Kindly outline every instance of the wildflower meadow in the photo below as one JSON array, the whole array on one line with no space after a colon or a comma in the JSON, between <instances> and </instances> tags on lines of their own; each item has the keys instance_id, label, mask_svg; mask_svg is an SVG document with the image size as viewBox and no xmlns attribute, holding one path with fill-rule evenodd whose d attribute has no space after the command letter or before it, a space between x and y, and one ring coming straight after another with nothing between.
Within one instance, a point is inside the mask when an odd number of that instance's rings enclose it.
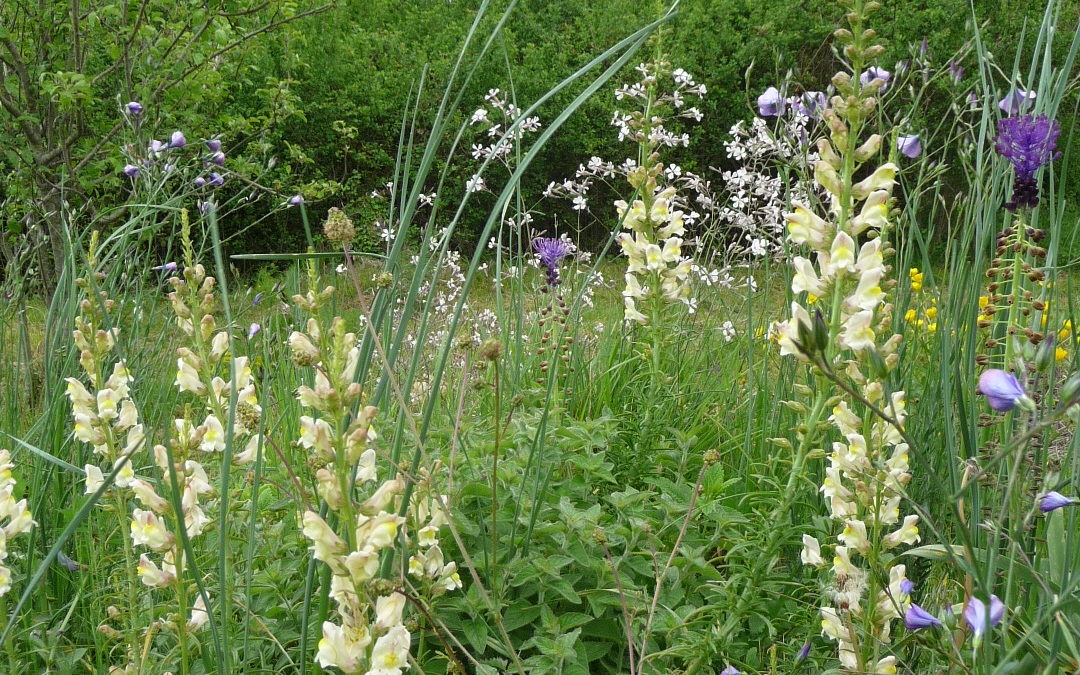
<instances>
[{"instance_id":1,"label":"wildflower meadow","mask_svg":"<svg viewBox=\"0 0 1080 675\"><path fill-rule=\"evenodd\" d=\"M1008 27L987 3L833 0L808 10L743 8L733 0L582 6L580 0L529 2L166 2L12 3L0 6L0 293L0 673L179 675L219 673L687 674L806 673L1043 675L1080 672L1080 208L1075 143L1080 117L1080 4L1047 0L1018 7ZM724 52L724 68L698 67L709 50Z\"/></svg>"}]
</instances>

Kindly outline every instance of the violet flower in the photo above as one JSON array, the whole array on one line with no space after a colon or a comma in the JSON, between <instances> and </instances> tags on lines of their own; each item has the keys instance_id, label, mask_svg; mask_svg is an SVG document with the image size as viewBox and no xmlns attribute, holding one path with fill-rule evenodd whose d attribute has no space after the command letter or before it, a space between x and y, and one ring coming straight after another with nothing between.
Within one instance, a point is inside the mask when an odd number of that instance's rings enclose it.
<instances>
[{"instance_id":1,"label":"violet flower","mask_svg":"<svg viewBox=\"0 0 1080 675\"><path fill-rule=\"evenodd\" d=\"M861 73L859 78L860 84L864 87L868 86L874 79L880 79L885 83L880 87L879 91L883 92L888 88L888 84L891 78L891 73L883 68L874 66Z\"/></svg>"},{"instance_id":2,"label":"violet flower","mask_svg":"<svg viewBox=\"0 0 1080 675\"><path fill-rule=\"evenodd\" d=\"M905 613L904 618L904 623L906 628L913 631L925 628L937 627L942 625L941 621L925 610L916 604L912 603Z\"/></svg>"},{"instance_id":3,"label":"violet flower","mask_svg":"<svg viewBox=\"0 0 1080 675\"><path fill-rule=\"evenodd\" d=\"M72 572L76 572L80 570L82 566L81 564L67 556L63 551L58 551L57 555L56 562Z\"/></svg>"},{"instance_id":4,"label":"violet flower","mask_svg":"<svg viewBox=\"0 0 1080 675\"><path fill-rule=\"evenodd\" d=\"M906 135L900 136L897 140L897 147L900 153L909 158L914 159L920 156L922 152L922 148L920 139L918 135Z\"/></svg>"},{"instance_id":5,"label":"violet flower","mask_svg":"<svg viewBox=\"0 0 1080 675\"><path fill-rule=\"evenodd\" d=\"M164 271L172 273L176 271L178 267L178 263L171 261L161 265L150 268L154 271Z\"/></svg>"},{"instance_id":6,"label":"violet flower","mask_svg":"<svg viewBox=\"0 0 1080 675\"><path fill-rule=\"evenodd\" d=\"M254 297L252 302L252 306L258 306L260 302L261 302L265 295L263 292L258 292Z\"/></svg>"},{"instance_id":7,"label":"violet flower","mask_svg":"<svg viewBox=\"0 0 1080 675\"><path fill-rule=\"evenodd\" d=\"M1028 115L1026 116L1004 118L998 122L998 136L995 140L995 149L1012 164L1015 170L1015 178L1011 200L1004 205L1010 212L1022 207L1035 207L1038 203L1038 185L1035 175L1038 170L1061 156L1056 150L1056 142L1060 134L1060 124L1044 115Z\"/></svg>"},{"instance_id":8,"label":"violet flower","mask_svg":"<svg viewBox=\"0 0 1080 675\"><path fill-rule=\"evenodd\" d=\"M163 142L155 139L151 141L151 142L148 148L149 152L155 156L159 156L161 152L167 148L167 145Z\"/></svg>"},{"instance_id":9,"label":"violet flower","mask_svg":"<svg viewBox=\"0 0 1080 675\"><path fill-rule=\"evenodd\" d=\"M127 103L126 108L127 112L132 116L136 116L140 115L143 110L143 106L139 103L134 101L130 101L132 102Z\"/></svg>"},{"instance_id":10,"label":"violet flower","mask_svg":"<svg viewBox=\"0 0 1080 675\"><path fill-rule=\"evenodd\" d=\"M255 335L261 331L261 326L257 323L250 323L249 330L247 336L250 341Z\"/></svg>"},{"instance_id":11,"label":"violet flower","mask_svg":"<svg viewBox=\"0 0 1080 675\"><path fill-rule=\"evenodd\" d=\"M132 164L128 164L124 166L123 171L124 175L130 178L136 178L140 173L140 168Z\"/></svg>"},{"instance_id":12,"label":"violet flower","mask_svg":"<svg viewBox=\"0 0 1080 675\"><path fill-rule=\"evenodd\" d=\"M1055 491L1051 491L1043 495L1039 501L1039 507L1042 512L1048 513L1063 507L1071 505L1077 502Z\"/></svg>"},{"instance_id":13,"label":"violet flower","mask_svg":"<svg viewBox=\"0 0 1080 675\"><path fill-rule=\"evenodd\" d=\"M300 194L293 195L295 196L290 197L288 201L288 205L293 206L297 206L305 203L304 197Z\"/></svg>"},{"instance_id":14,"label":"violet flower","mask_svg":"<svg viewBox=\"0 0 1080 675\"><path fill-rule=\"evenodd\" d=\"M185 147L187 142L184 134L180 131L174 131L170 139L168 146L170 148L181 148Z\"/></svg>"},{"instance_id":15,"label":"violet flower","mask_svg":"<svg viewBox=\"0 0 1080 675\"><path fill-rule=\"evenodd\" d=\"M546 280L548 288L553 288L559 285L559 277L558 268L561 260L571 252L570 243L560 238L550 238L536 237L531 242L532 247L546 271Z\"/></svg>"},{"instance_id":16,"label":"violet flower","mask_svg":"<svg viewBox=\"0 0 1080 675\"><path fill-rule=\"evenodd\" d=\"M908 597L915 588L915 584L910 580L905 578L901 581L900 586L900 590L902 597Z\"/></svg>"},{"instance_id":17,"label":"violet flower","mask_svg":"<svg viewBox=\"0 0 1080 675\"><path fill-rule=\"evenodd\" d=\"M225 154L220 151L215 151L209 158L208 163L218 166L223 166L225 162L226 158Z\"/></svg>"},{"instance_id":18,"label":"violet flower","mask_svg":"<svg viewBox=\"0 0 1080 675\"><path fill-rule=\"evenodd\" d=\"M224 181L223 177L219 173L215 172L211 172L208 179L207 183L212 187L218 187L223 185Z\"/></svg>"},{"instance_id":19,"label":"violet flower","mask_svg":"<svg viewBox=\"0 0 1080 675\"><path fill-rule=\"evenodd\" d=\"M762 117L774 117L782 115L784 113L786 102L777 89L770 86L758 97L757 101L759 113Z\"/></svg>"},{"instance_id":20,"label":"violet flower","mask_svg":"<svg viewBox=\"0 0 1080 675\"><path fill-rule=\"evenodd\" d=\"M193 180L195 188L201 188L205 186L207 182L205 178L200 176Z\"/></svg>"},{"instance_id":21,"label":"violet flower","mask_svg":"<svg viewBox=\"0 0 1080 675\"><path fill-rule=\"evenodd\" d=\"M987 629L995 627L1002 621L1005 609L1004 605L996 595L991 595L989 607L981 600L973 596L968 601L963 611L963 617L975 635L976 640L980 639Z\"/></svg>"},{"instance_id":22,"label":"violet flower","mask_svg":"<svg viewBox=\"0 0 1080 675\"><path fill-rule=\"evenodd\" d=\"M796 663L800 662L804 660L808 657L811 647L811 642L805 642L798 653L796 659Z\"/></svg>"},{"instance_id":23,"label":"violet flower","mask_svg":"<svg viewBox=\"0 0 1080 675\"><path fill-rule=\"evenodd\" d=\"M740 675L740 671L729 665L720 671L719 675Z\"/></svg>"},{"instance_id":24,"label":"violet flower","mask_svg":"<svg viewBox=\"0 0 1080 675\"><path fill-rule=\"evenodd\" d=\"M962 80L964 73L964 69L955 59L950 61L949 67L950 73L954 83L958 83Z\"/></svg>"},{"instance_id":25,"label":"violet flower","mask_svg":"<svg viewBox=\"0 0 1080 675\"><path fill-rule=\"evenodd\" d=\"M789 102L797 112L811 119L819 119L826 106L826 96L824 92L818 91L808 91L799 96L790 98Z\"/></svg>"},{"instance_id":26,"label":"violet flower","mask_svg":"<svg viewBox=\"0 0 1080 675\"><path fill-rule=\"evenodd\" d=\"M1029 104L1035 100L1037 96L1036 92L1017 88L1008 93L998 104L998 107L1008 115L1014 116L1022 112Z\"/></svg>"},{"instance_id":27,"label":"violet flower","mask_svg":"<svg viewBox=\"0 0 1080 675\"><path fill-rule=\"evenodd\" d=\"M222 144L220 139L213 138L205 141L205 145L211 153L216 153L221 151Z\"/></svg>"},{"instance_id":28,"label":"violet flower","mask_svg":"<svg viewBox=\"0 0 1080 675\"><path fill-rule=\"evenodd\" d=\"M992 369L983 372L979 379L977 393L986 396L988 403L992 409L998 412L1008 412L1019 404L1026 406L1030 400L1026 395L1022 387L1013 374L997 369Z\"/></svg>"}]
</instances>

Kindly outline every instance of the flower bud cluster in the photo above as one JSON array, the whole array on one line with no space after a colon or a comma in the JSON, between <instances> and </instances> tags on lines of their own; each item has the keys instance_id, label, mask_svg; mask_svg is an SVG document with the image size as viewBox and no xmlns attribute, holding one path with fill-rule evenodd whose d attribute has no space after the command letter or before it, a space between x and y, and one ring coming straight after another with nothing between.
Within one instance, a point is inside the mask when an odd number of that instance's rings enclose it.
<instances>
[{"instance_id":1,"label":"flower bud cluster","mask_svg":"<svg viewBox=\"0 0 1080 675\"><path fill-rule=\"evenodd\" d=\"M638 304L648 299L684 302L691 313L697 309L690 285L691 258L682 256L685 229L682 211L674 207L676 189L672 187L661 188L656 184L663 167L658 161L648 170L638 169L628 177L631 184L643 196L629 205L621 199L615 203L619 217L625 229L617 238L623 253L627 256L628 262L623 293L626 320L643 324L648 323L649 317L638 309ZM644 275L646 283L642 284L637 275Z\"/></svg>"},{"instance_id":2,"label":"flower bud cluster","mask_svg":"<svg viewBox=\"0 0 1080 675\"><path fill-rule=\"evenodd\" d=\"M906 566L892 563L894 549L919 542L918 515L901 516L900 505L909 478L908 451L903 432L906 415L905 393L888 389L887 376L898 361L899 334L878 342L891 325L891 311L884 288L890 287L885 259L892 252L884 238L897 167L892 162L861 171L866 177L857 182L852 176L878 155L883 140L876 133L860 145L857 133L876 106L875 95L885 84L879 76L860 83L843 72L832 80L838 91L822 114L830 136L819 140L813 179L828 196L827 212L821 214L809 204L793 200L794 209L786 215L789 243L809 249L809 256L793 256L791 318L774 326L782 355L792 355L838 377L843 377L860 396L857 402L833 397L830 422L843 440L834 442L820 490L839 529L829 565L816 538L804 534L803 563L831 570L830 602L821 609L823 634L837 642L842 668L857 672L896 673L896 656L880 657L878 645L889 642L892 623L907 611ZM872 51L862 38L848 38L848 52L864 58ZM864 35L860 13L849 14L853 35Z\"/></svg>"},{"instance_id":3,"label":"flower bud cluster","mask_svg":"<svg viewBox=\"0 0 1080 675\"><path fill-rule=\"evenodd\" d=\"M123 359L114 359L112 355L120 329L110 324L109 315L116 305L104 292L95 292L88 279L77 279L76 284L83 293L73 335L74 342L79 352L79 362L90 388L77 378L67 377L67 394L71 402L76 440L91 444L95 453L107 463L107 471L118 471L113 484L118 488L129 489L136 480L133 465L133 456L145 443L145 435L137 407L130 395L130 386L134 381ZM87 463L84 468L86 495L96 492L104 482L104 473L99 465ZM98 274L94 281L100 281L102 277Z\"/></svg>"},{"instance_id":4,"label":"flower bud cluster","mask_svg":"<svg viewBox=\"0 0 1080 675\"><path fill-rule=\"evenodd\" d=\"M360 353L356 334L347 331L344 319L335 317L326 331L316 317L310 317L302 331L293 331L288 340L296 365L315 369L312 382L297 389L297 398L308 413L301 417L299 445L310 451L316 489L340 524L337 532L316 511L306 510L302 517L304 535L311 541L314 557L328 566L331 572L330 596L336 604L339 623L324 621L316 659L323 668L335 667L346 673L400 673L406 668L412 636L403 619L407 598L404 589L378 577L383 550L400 545L413 552L406 570L433 596L461 587L455 562L446 562L438 542L438 529L446 523L445 498L433 492L426 474L413 487L407 509L404 503L407 482L401 473L380 481L374 440L378 439L372 424L378 409L360 405L361 387L355 380ZM294 298L295 303L310 310L317 310L333 289Z\"/></svg>"},{"instance_id":5,"label":"flower bud cluster","mask_svg":"<svg viewBox=\"0 0 1080 675\"><path fill-rule=\"evenodd\" d=\"M8 557L8 541L20 534L28 532L36 524L28 507L27 499L15 500L13 494L16 484L12 471L14 467L9 450L3 448L0 452L0 597L11 589L11 571L5 564Z\"/></svg>"}]
</instances>

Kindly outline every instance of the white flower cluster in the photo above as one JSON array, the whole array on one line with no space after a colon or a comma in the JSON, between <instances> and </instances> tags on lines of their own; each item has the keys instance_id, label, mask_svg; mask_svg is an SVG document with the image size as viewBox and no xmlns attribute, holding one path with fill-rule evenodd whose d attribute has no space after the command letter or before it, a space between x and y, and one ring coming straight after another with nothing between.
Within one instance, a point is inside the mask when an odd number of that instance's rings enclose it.
<instances>
[{"instance_id":1,"label":"white flower cluster","mask_svg":"<svg viewBox=\"0 0 1080 675\"><path fill-rule=\"evenodd\" d=\"M670 131L665 125L665 119L654 111L657 107L673 109L675 117L701 121L702 112L697 107L685 107L687 96L694 96L703 100L707 90L704 84L699 84L683 69L668 70L669 63L640 63L635 69L641 74L641 80L633 84L620 86L615 93L616 101L637 101L645 104L651 101L652 105L642 105L643 110L626 113L615 109L611 123L617 128L619 141L628 140L637 143L647 143L654 148L684 146L689 146L689 134ZM671 81L671 87L665 86L661 92L658 84L669 77ZM645 115L651 115L645 125L641 124Z\"/></svg>"},{"instance_id":2,"label":"white flower cluster","mask_svg":"<svg viewBox=\"0 0 1080 675\"><path fill-rule=\"evenodd\" d=\"M368 673L372 675L399 675L408 665L411 636L402 619L407 596L387 582L377 580L381 552L403 540L415 550L408 569L434 596L462 586L454 563L445 561L437 540L438 529L447 522L443 496L434 496L426 479L414 488L406 516L399 515L407 482L401 474L379 483L372 422L377 411L373 406L362 407L358 416L350 413L361 397L361 385L354 381L359 355L357 335L347 331L344 320L336 316L326 332L315 317L309 319L303 332L294 330L288 341L296 365L314 367L313 386L303 385L296 392L302 408L318 415L301 416L299 445L311 451L318 493L344 526L343 532L335 532L319 514L308 509L302 517L304 535L311 541L314 557L327 565L332 573L330 595L336 604L340 623L324 622L316 659L323 668L336 667L346 673ZM313 314L333 294L332 286L320 292L292 298L295 304ZM355 489L372 488L366 501L355 503Z\"/></svg>"},{"instance_id":3,"label":"white flower cluster","mask_svg":"<svg viewBox=\"0 0 1080 675\"><path fill-rule=\"evenodd\" d=\"M538 116L524 117L521 109L513 103L498 89L490 89L485 96L485 101L489 107L478 108L470 117L469 125L486 127L487 142L474 142L471 147L472 158L482 161L492 159L497 161L509 168L512 160L511 154L515 143L528 134L534 133L540 129L541 123ZM478 175L473 175L466 183L466 192L475 192L487 189L484 179Z\"/></svg>"},{"instance_id":4,"label":"white flower cluster","mask_svg":"<svg viewBox=\"0 0 1080 675\"><path fill-rule=\"evenodd\" d=\"M717 221L726 242L725 255L729 260L750 259L765 256L778 256L783 253L784 223L783 213L790 196L806 203L811 187L796 178L785 193L785 182L775 169L777 165L794 165L796 175L819 159L816 153L806 148L810 118L797 114L778 119L776 127L770 127L763 118L754 118L748 127L742 120L729 129L732 139L724 143L727 157L740 163L740 168L721 173L728 196L727 202L718 210Z\"/></svg>"},{"instance_id":5,"label":"white flower cluster","mask_svg":"<svg viewBox=\"0 0 1080 675\"><path fill-rule=\"evenodd\" d=\"M16 484L12 471L14 467L9 450L3 448L0 452L0 524L0 559L0 597L11 589L11 571L5 564L8 557L8 541L14 537L29 531L35 524L25 498L16 502L13 494Z\"/></svg>"}]
</instances>

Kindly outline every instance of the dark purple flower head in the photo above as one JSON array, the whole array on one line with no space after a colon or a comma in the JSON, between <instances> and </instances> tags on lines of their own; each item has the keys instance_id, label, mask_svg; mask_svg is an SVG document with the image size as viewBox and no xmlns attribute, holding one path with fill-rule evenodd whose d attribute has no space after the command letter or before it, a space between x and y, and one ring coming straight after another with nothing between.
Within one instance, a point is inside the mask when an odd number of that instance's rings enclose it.
<instances>
[{"instance_id":1,"label":"dark purple flower head","mask_svg":"<svg viewBox=\"0 0 1080 675\"><path fill-rule=\"evenodd\" d=\"M123 174L131 178L135 178L139 175L140 171L139 167L131 164L127 164L123 169Z\"/></svg>"},{"instance_id":2,"label":"dark purple flower head","mask_svg":"<svg viewBox=\"0 0 1080 675\"><path fill-rule=\"evenodd\" d=\"M916 604L912 603L905 613L904 618L905 627L909 630L917 630L925 628L936 627L941 625L941 621L925 610Z\"/></svg>"},{"instance_id":3,"label":"dark purple flower head","mask_svg":"<svg viewBox=\"0 0 1080 675\"><path fill-rule=\"evenodd\" d=\"M1038 184L1035 178L1037 170L1060 157L1061 153L1056 151L1056 142L1060 132L1060 124L1042 114L1003 118L998 124L998 136L995 140L995 149L1015 167L1015 179L1012 198L1004 207L1012 212L1021 207L1035 207L1038 203Z\"/></svg>"},{"instance_id":4,"label":"dark purple flower head","mask_svg":"<svg viewBox=\"0 0 1080 675\"><path fill-rule=\"evenodd\" d=\"M572 252L569 242L560 238L551 238L537 237L532 240L531 244L546 272L547 285L551 288L558 286L559 282L558 268L561 260Z\"/></svg>"},{"instance_id":5,"label":"dark purple flower head","mask_svg":"<svg viewBox=\"0 0 1080 675\"><path fill-rule=\"evenodd\" d=\"M869 68L859 76L860 84L864 87L868 86L874 79L880 79L884 82L879 91L884 92L888 87L889 80L891 79L891 72L877 66Z\"/></svg>"},{"instance_id":6,"label":"dark purple flower head","mask_svg":"<svg viewBox=\"0 0 1080 675\"><path fill-rule=\"evenodd\" d=\"M949 65L951 77L955 83L959 83L962 79L964 74L964 68L955 60L951 60Z\"/></svg>"},{"instance_id":7,"label":"dark purple flower head","mask_svg":"<svg viewBox=\"0 0 1080 675\"><path fill-rule=\"evenodd\" d=\"M1042 512L1047 513L1063 507L1071 505L1077 502L1055 491L1051 491L1041 497L1039 503L1039 507Z\"/></svg>"},{"instance_id":8,"label":"dark purple flower head","mask_svg":"<svg viewBox=\"0 0 1080 675\"><path fill-rule=\"evenodd\" d=\"M989 607L981 600L973 596L968 601L963 613L963 617L975 635L976 639L980 639L987 629L995 627L1002 621L1005 609L1004 605L996 595L991 595Z\"/></svg>"},{"instance_id":9,"label":"dark purple flower head","mask_svg":"<svg viewBox=\"0 0 1080 675\"><path fill-rule=\"evenodd\" d=\"M1018 403L1027 398L1023 389L1013 374L997 369L992 369L983 372L979 379L977 392L987 397L987 401L991 408L998 412L1007 412L1013 409Z\"/></svg>"},{"instance_id":10,"label":"dark purple flower head","mask_svg":"<svg viewBox=\"0 0 1080 675\"><path fill-rule=\"evenodd\" d=\"M216 153L221 151L222 144L220 139L213 138L205 141L205 145L211 153Z\"/></svg>"},{"instance_id":11,"label":"dark purple flower head","mask_svg":"<svg viewBox=\"0 0 1080 675\"><path fill-rule=\"evenodd\" d=\"M915 135L900 136L897 140L897 148L904 156L912 159L917 158L922 152L922 148L919 136Z\"/></svg>"},{"instance_id":12,"label":"dark purple flower head","mask_svg":"<svg viewBox=\"0 0 1080 675\"><path fill-rule=\"evenodd\" d=\"M127 103L126 108L127 112L132 116L136 116L140 115L143 110L143 106L137 102L134 101Z\"/></svg>"},{"instance_id":13,"label":"dark purple flower head","mask_svg":"<svg viewBox=\"0 0 1080 675\"><path fill-rule=\"evenodd\" d=\"M207 181L204 177L200 176L193 180L195 188L201 188L205 186Z\"/></svg>"},{"instance_id":14,"label":"dark purple flower head","mask_svg":"<svg viewBox=\"0 0 1080 675\"><path fill-rule=\"evenodd\" d=\"M219 150L213 153L209 158L209 163L218 166L223 166L225 162L226 158L225 154Z\"/></svg>"},{"instance_id":15,"label":"dark purple flower head","mask_svg":"<svg viewBox=\"0 0 1080 675\"><path fill-rule=\"evenodd\" d=\"M218 172L212 172L209 174L209 178L207 182L211 187L217 187L222 186L224 182L223 178Z\"/></svg>"},{"instance_id":16,"label":"dark purple flower head","mask_svg":"<svg viewBox=\"0 0 1080 675\"><path fill-rule=\"evenodd\" d=\"M786 102L777 89L770 86L758 97L757 102L759 110L759 114L763 117L775 117L783 114L786 107Z\"/></svg>"},{"instance_id":17,"label":"dark purple flower head","mask_svg":"<svg viewBox=\"0 0 1080 675\"><path fill-rule=\"evenodd\" d=\"M1008 115L1014 116L1017 115L1030 106L1037 96L1036 92L1018 88L1010 92L998 103L998 107Z\"/></svg>"},{"instance_id":18,"label":"dark purple flower head","mask_svg":"<svg viewBox=\"0 0 1080 675\"><path fill-rule=\"evenodd\" d=\"M174 131L170 139L168 147L171 148L181 148L185 147L187 142L184 134L180 131Z\"/></svg>"}]
</instances>

